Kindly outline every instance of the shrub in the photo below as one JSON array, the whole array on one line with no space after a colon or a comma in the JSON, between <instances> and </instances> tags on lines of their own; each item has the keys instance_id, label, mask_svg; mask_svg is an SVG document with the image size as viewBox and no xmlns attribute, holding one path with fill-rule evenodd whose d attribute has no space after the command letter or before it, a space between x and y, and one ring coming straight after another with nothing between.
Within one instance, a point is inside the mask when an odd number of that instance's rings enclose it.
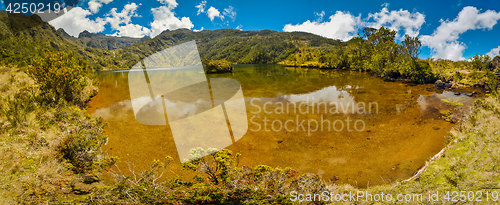
<instances>
[{"instance_id":1,"label":"shrub","mask_svg":"<svg viewBox=\"0 0 500 205\"><path fill-rule=\"evenodd\" d=\"M224 149L219 151L215 149L210 149L206 151L201 148L194 148L190 150L189 159L190 161L183 164L183 169L196 171L200 171L208 175L209 178L213 183L218 184L221 182L226 182L229 178L229 172L231 168L237 166L240 154L238 154L232 159L232 151ZM203 157L208 154L211 156Z\"/></svg>"},{"instance_id":2,"label":"shrub","mask_svg":"<svg viewBox=\"0 0 500 205\"><path fill-rule=\"evenodd\" d=\"M468 73L468 77L475 80L481 79L485 76L481 73L476 71L472 71L469 75Z\"/></svg>"},{"instance_id":3,"label":"shrub","mask_svg":"<svg viewBox=\"0 0 500 205\"><path fill-rule=\"evenodd\" d=\"M52 103L56 102L60 99L64 99L68 102L81 105L92 95L96 93L89 78L90 64L86 61L82 59L76 59L73 53L67 53L63 52L57 53L52 53L48 52L44 57L40 57L33 59L32 66L26 73L32 78L33 78L40 88L44 100L47 100Z\"/></svg>"},{"instance_id":4,"label":"shrub","mask_svg":"<svg viewBox=\"0 0 500 205\"><path fill-rule=\"evenodd\" d=\"M59 125L59 127L66 127L67 131L69 134L64 137L56 150L61 154L61 158L67 162L72 170L76 173L83 173L108 167L112 165L117 159L115 158L109 158L99 159L100 149L107 141L107 137L104 133L103 129L104 125L101 118L92 118L89 116L84 114L79 108L73 107L67 107L59 105L54 117Z\"/></svg>"},{"instance_id":5,"label":"shrub","mask_svg":"<svg viewBox=\"0 0 500 205\"><path fill-rule=\"evenodd\" d=\"M487 79L487 84L491 90L491 91L496 92L498 85L498 78L493 72L489 71L487 71L487 75L488 81Z\"/></svg>"},{"instance_id":6,"label":"shrub","mask_svg":"<svg viewBox=\"0 0 500 205\"><path fill-rule=\"evenodd\" d=\"M231 62L224 60L213 60L205 59L203 62L204 68L205 66L205 71L207 74L214 73L224 73L231 72L233 71L233 67Z\"/></svg>"}]
</instances>

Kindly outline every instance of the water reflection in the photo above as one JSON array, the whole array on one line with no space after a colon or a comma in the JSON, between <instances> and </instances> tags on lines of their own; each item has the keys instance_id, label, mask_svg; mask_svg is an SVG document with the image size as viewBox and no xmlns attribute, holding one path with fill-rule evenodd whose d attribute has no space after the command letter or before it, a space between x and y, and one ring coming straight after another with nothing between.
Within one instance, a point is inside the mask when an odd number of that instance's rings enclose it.
<instances>
[{"instance_id":1,"label":"water reflection","mask_svg":"<svg viewBox=\"0 0 500 205\"><path fill-rule=\"evenodd\" d=\"M361 187L386 183L399 179L409 177L431 157L445 147L445 136L454 125L443 120L442 116L451 109L467 110L475 98L435 89L430 85L411 85L395 82L385 82L366 73L346 71L310 70L267 65L263 66L246 65L235 67L234 73L207 75L209 81L213 78L234 79L241 83L241 90L247 110L243 113L234 112L230 115L244 115L249 121L253 116L284 121L295 118L297 114L300 119L313 120L327 119L332 122L345 119L362 120L367 126L362 132L325 130L308 133L293 131L250 131L238 134L241 138L227 148L242 155L240 165L250 165L265 164L270 166L291 167L302 173L310 172L320 174L326 181L337 175L337 183L348 183ZM139 168L146 168L153 159L160 159L168 155L181 162L169 123L165 126L149 126L136 123L131 101L140 103L141 98L130 98L127 75L119 73L104 73L99 76L101 84L99 94L90 101L88 112L96 116L102 116L110 124L104 129L110 138L108 144L104 148L109 154L119 156L123 163L129 161L135 164ZM203 112L209 100L184 98L181 92L164 101L166 106L173 108L168 118L182 119ZM321 111L307 114L293 113L276 113L275 109L282 103L303 103L309 105L327 102L329 107L319 106ZM352 106L357 110L364 102L368 108L370 101L378 104L377 112L363 113L352 112ZM323 111L339 106L349 107L346 113L333 114ZM172 165L171 170L176 173L183 173L187 180L192 176L182 170L182 163ZM266 109L273 113L256 112L267 103ZM222 105L224 101L214 97L214 105ZM224 90L219 94L234 93L238 91ZM225 106L238 102L229 100ZM443 99L454 103L445 103ZM220 99L228 98L223 95Z\"/></svg>"}]
</instances>

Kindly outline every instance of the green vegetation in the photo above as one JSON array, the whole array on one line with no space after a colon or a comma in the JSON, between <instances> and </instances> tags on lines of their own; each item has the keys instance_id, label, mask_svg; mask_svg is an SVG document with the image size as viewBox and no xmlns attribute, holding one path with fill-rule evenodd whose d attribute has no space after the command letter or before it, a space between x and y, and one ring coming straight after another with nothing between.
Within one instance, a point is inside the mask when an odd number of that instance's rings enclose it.
<instances>
[{"instance_id":1,"label":"green vegetation","mask_svg":"<svg viewBox=\"0 0 500 205\"><path fill-rule=\"evenodd\" d=\"M71 55L59 53L49 54L36 60L34 66L22 69L7 68L3 67L0 74L2 90L0 94L0 153L0 204L16 204L62 203L73 200L81 200L77 197L68 194L77 190L79 185L89 178L94 178L104 169L112 165L117 159L103 156L99 148L106 142L107 138L104 134L102 120L90 118L81 107L82 103L88 101L90 96L87 92L95 93L92 81L82 69L81 61L70 59ZM49 69L45 74L40 72L48 67L57 69ZM57 80L62 83L54 84L48 79ZM55 97L48 102L47 96ZM85 79L83 84L80 79Z\"/></svg>"},{"instance_id":2,"label":"green vegetation","mask_svg":"<svg viewBox=\"0 0 500 205\"><path fill-rule=\"evenodd\" d=\"M207 74L214 73L225 73L232 72L233 70L233 64L225 60L213 60L205 59L203 62L203 64L205 71Z\"/></svg>"},{"instance_id":3,"label":"green vegetation","mask_svg":"<svg viewBox=\"0 0 500 205\"><path fill-rule=\"evenodd\" d=\"M387 29L364 29L364 37L357 37L346 43L300 32L282 33L271 31L246 31L226 30L194 32L187 30L166 31L156 38L112 51L96 48L84 47L61 36L49 25L33 17L0 13L0 36L0 64L8 66L0 68L0 204L82 203L125 204L137 203L180 204L240 203L245 204L291 204L289 192L316 194L327 190L334 193L346 193L360 191L349 185L339 185L321 180L318 176L311 174L299 175L291 168L274 168L263 165L253 166L238 166L239 155L227 150L221 151L196 149L191 152L192 157L208 155L184 164L185 170L200 173L193 179L184 180L180 177L166 179L163 174L173 159L167 156L164 161L155 160L148 171L127 175L114 172L115 182L106 185L99 182L98 175L116 162L117 158L104 156L99 150L108 139L103 130L104 122L85 114L84 103L97 91L91 76L92 70L128 68L139 60L155 52L196 38L203 58L224 61L211 61L212 65L225 65L232 63L282 63L286 65L325 68L346 68L373 72L385 78L400 78L421 82L437 78L471 84L486 83L494 93L484 100L476 100L468 117L461 120L450 134L449 143L440 156L426 164L423 172L414 179L407 181L397 181L391 184L372 187L362 190L372 193L400 194L415 193L423 194L423 201L413 203L432 203L428 197L430 193L451 191L482 192L484 197L486 191L483 187L499 186L499 159L500 97L496 94L498 65L492 66L493 60L483 56L474 56L471 61L421 60L417 58L420 46L418 38L407 37L400 43L396 42L395 33ZM372 204L366 200L355 204ZM31 23L41 25L36 27L26 26Z\"/></svg>"},{"instance_id":4,"label":"green vegetation","mask_svg":"<svg viewBox=\"0 0 500 205\"><path fill-rule=\"evenodd\" d=\"M89 77L90 72L92 71L90 65L84 59L76 59L72 53L54 53L48 52L46 57L40 58L41 57L35 58L31 64L32 66L27 71L27 73L40 87L41 94L48 103L53 103L57 102L61 99L83 106L86 100L97 93L97 89L92 84L92 82Z\"/></svg>"},{"instance_id":5,"label":"green vegetation","mask_svg":"<svg viewBox=\"0 0 500 205\"><path fill-rule=\"evenodd\" d=\"M431 81L435 80L437 76L433 73L428 62L418 59L421 45L418 37L405 36L404 40L399 45L396 41L396 32L383 27L379 29L367 28L363 30L364 36L354 38L344 44L335 47L315 48L305 48L287 58L283 63L284 65L306 67L346 69L352 69L366 71L371 71L382 77L391 78L402 78L418 82Z\"/></svg>"},{"instance_id":6,"label":"green vegetation","mask_svg":"<svg viewBox=\"0 0 500 205\"><path fill-rule=\"evenodd\" d=\"M181 177L176 177L159 183L159 179L163 174L168 164L173 158L167 157L164 163L157 160L152 163L150 170L130 175L115 174L116 180L114 185L96 188L88 198L90 203L135 203L158 204L217 204L221 203L266 204L287 204L291 202L286 194L295 191L306 193L320 193L326 190L326 185L322 183L319 177L311 174L299 175L295 170L288 168L283 169L260 165L253 167L246 166L238 167L238 155L233 155L231 151L223 149L219 151L211 150L205 151L200 148L192 149L190 156L195 158L211 152L208 156L191 161L184 164L184 169L198 172L204 175L196 175L193 180L183 181Z\"/></svg>"}]
</instances>

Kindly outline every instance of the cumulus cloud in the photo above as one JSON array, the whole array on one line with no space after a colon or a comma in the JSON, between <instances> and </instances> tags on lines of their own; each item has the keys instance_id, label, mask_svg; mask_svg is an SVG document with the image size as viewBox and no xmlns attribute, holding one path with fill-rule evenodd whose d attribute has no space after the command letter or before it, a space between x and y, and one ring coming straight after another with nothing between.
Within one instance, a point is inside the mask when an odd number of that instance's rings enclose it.
<instances>
[{"instance_id":1,"label":"cumulus cloud","mask_svg":"<svg viewBox=\"0 0 500 205\"><path fill-rule=\"evenodd\" d=\"M422 43L430 48L432 53L431 52L433 58L437 58L453 60L465 60L463 53L466 48L466 45L458 40L460 35L468 30L485 29L492 29L497 23L500 18L500 12L489 10L481 13L477 8L468 6L470 7L464 7L457 17L453 21L445 20L447 21L441 20L441 25L434 31L432 35L425 35L421 36Z\"/></svg>"},{"instance_id":2,"label":"cumulus cloud","mask_svg":"<svg viewBox=\"0 0 500 205\"><path fill-rule=\"evenodd\" d=\"M211 19L209 20L213 21L215 17L219 17L221 20L224 19L224 16L222 15L221 14L218 9L217 9L212 6L207 10L207 16Z\"/></svg>"},{"instance_id":3,"label":"cumulus cloud","mask_svg":"<svg viewBox=\"0 0 500 205\"><path fill-rule=\"evenodd\" d=\"M151 37L155 37L166 29L173 30L181 28L185 28L190 29L194 27L189 17L184 17L180 18L176 17L173 10L178 4L173 0L160 0L160 2L165 1L163 2L168 3L168 6L162 6L155 8L151 9L153 16L154 21L150 23L151 27Z\"/></svg>"},{"instance_id":4,"label":"cumulus cloud","mask_svg":"<svg viewBox=\"0 0 500 205\"><path fill-rule=\"evenodd\" d=\"M112 28L115 29L119 28L121 23L122 24L128 24L131 22L131 18L134 17L139 17L139 16L136 11L139 5L135 4L136 3L132 3L130 4L126 4L122 10L122 11L118 13L116 8L112 8L108 14L107 13L108 17L107 16L106 21L110 23Z\"/></svg>"},{"instance_id":5,"label":"cumulus cloud","mask_svg":"<svg viewBox=\"0 0 500 205\"><path fill-rule=\"evenodd\" d=\"M235 10L232 6L228 6L230 7L224 9L223 14L223 15L228 17L232 19L233 23L235 19L237 14Z\"/></svg>"},{"instance_id":6,"label":"cumulus cloud","mask_svg":"<svg viewBox=\"0 0 500 205\"><path fill-rule=\"evenodd\" d=\"M401 10L395 10L389 11L388 4L384 4L381 11L373 14L369 14L365 24L366 27L379 28L384 26L396 31L400 31L403 30L405 34L414 37L418 36L421 27L425 22L425 15L421 14L422 13L416 12L412 13L407 10L399 9Z\"/></svg>"},{"instance_id":7,"label":"cumulus cloud","mask_svg":"<svg viewBox=\"0 0 500 205\"><path fill-rule=\"evenodd\" d=\"M172 8L172 9L178 6L178 2L177 4L176 0L158 0L159 2L165 5L167 5L167 6Z\"/></svg>"},{"instance_id":8,"label":"cumulus cloud","mask_svg":"<svg viewBox=\"0 0 500 205\"><path fill-rule=\"evenodd\" d=\"M202 2L194 7L198 8L197 15L202 14L200 13L205 13L206 3L207 3L206 1L202 1Z\"/></svg>"},{"instance_id":9,"label":"cumulus cloud","mask_svg":"<svg viewBox=\"0 0 500 205\"><path fill-rule=\"evenodd\" d=\"M91 0L88 2L88 6L91 12L94 14L98 12L99 12L99 11L103 4L108 4L114 0Z\"/></svg>"},{"instance_id":10,"label":"cumulus cloud","mask_svg":"<svg viewBox=\"0 0 500 205\"><path fill-rule=\"evenodd\" d=\"M490 56L491 58L495 58L493 57L500 55L500 46L496 47L498 48L494 48L487 53L486 55Z\"/></svg>"},{"instance_id":11,"label":"cumulus cloud","mask_svg":"<svg viewBox=\"0 0 500 205\"><path fill-rule=\"evenodd\" d=\"M132 24L132 17L141 17L136 11L141 4L132 3L126 4L120 12L115 8L111 9L109 13L107 13L105 18L97 18L94 20L89 20L89 15L94 14L89 6L89 10L82 9L81 7L75 7L66 14L49 22L52 25L57 28L64 28L68 34L76 37L82 31L87 30L90 32L95 33L104 31L105 25L110 24L111 28L115 31L114 36L121 36L140 37L147 35L154 37L167 29L174 30L180 28L185 28L192 29L194 26L188 17L184 17L180 18L175 16L174 10L178 4L175 0L158 0L163 6L151 9L153 16L153 22L150 23L150 28L145 27L137 24ZM97 0L100 2L104 3L113 1L111 0Z\"/></svg>"},{"instance_id":12,"label":"cumulus cloud","mask_svg":"<svg viewBox=\"0 0 500 205\"><path fill-rule=\"evenodd\" d=\"M120 36L141 37L150 33L150 29L144 27L140 25L133 24L131 18L134 17L141 17L137 13L137 8L140 6L134 3L130 3L125 5L121 12L118 13L116 8L111 9L106 20L110 24L112 29L118 31L113 35Z\"/></svg>"},{"instance_id":13,"label":"cumulus cloud","mask_svg":"<svg viewBox=\"0 0 500 205\"><path fill-rule=\"evenodd\" d=\"M323 22L312 22L308 20L306 22L296 25L288 24L284 26L283 31L288 32L297 31L301 31L313 33L325 37L335 39L340 39L346 41L354 37L359 26L361 22L361 16L356 17L348 12L337 11L335 14L329 17L329 21Z\"/></svg>"},{"instance_id":14,"label":"cumulus cloud","mask_svg":"<svg viewBox=\"0 0 500 205\"><path fill-rule=\"evenodd\" d=\"M402 9L389 11L388 4L382 4L383 8L378 13L370 13L366 19L361 19L361 14L357 17L347 12L337 11L334 15L330 16L328 21L322 22L326 12L322 11L321 13L315 12L316 20L312 22L308 20L303 23L295 25L289 24L285 25L282 31L301 31L308 32L334 39L340 39L346 41L356 36L357 29L364 27L368 27L379 28L384 26L397 31L401 31L413 37L418 36L421 27L425 21L425 15L418 12L411 12Z\"/></svg>"},{"instance_id":15,"label":"cumulus cloud","mask_svg":"<svg viewBox=\"0 0 500 205\"><path fill-rule=\"evenodd\" d=\"M69 34L76 37L81 32L85 30L94 33L101 32L106 28L104 27L107 23L106 19L98 18L91 20L87 17L92 14L90 11L82 9L81 7L75 7L65 14L55 19L48 22L57 29L62 28Z\"/></svg>"}]
</instances>

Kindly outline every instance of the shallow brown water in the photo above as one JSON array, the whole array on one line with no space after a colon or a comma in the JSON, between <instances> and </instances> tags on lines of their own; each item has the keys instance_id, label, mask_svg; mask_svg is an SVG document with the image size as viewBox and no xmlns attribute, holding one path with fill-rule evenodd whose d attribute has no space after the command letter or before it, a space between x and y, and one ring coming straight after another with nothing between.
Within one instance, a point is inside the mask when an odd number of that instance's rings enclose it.
<instances>
[{"instance_id":1,"label":"shallow brown water","mask_svg":"<svg viewBox=\"0 0 500 205\"><path fill-rule=\"evenodd\" d=\"M454 107L466 112L475 98L435 89L432 85L413 85L397 82L387 82L363 72L286 68L276 65L241 65L236 67L233 74L210 74L207 78L232 78L240 83L245 99L249 129L243 137L226 149L243 154L239 165L252 165L263 164L275 167L291 167L302 173L316 173L328 181L338 175L339 183L347 183L360 187L386 183L410 177L416 171L431 157L440 151L445 145L446 137L454 124L446 122L442 119L443 114ZM182 166L169 125L165 126L142 125L136 121L132 109L126 72L106 72L99 74L100 86L99 93L89 103L88 113L98 117L103 117L108 124L105 130L110 139L103 149L110 155L120 157L118 165L123 172L127 167L126 161L134 165L136 170L145 169L155 159L162 159L166 156L171 156L175 159L169 176L180 174L188 180L194 174L181 170ZM445 99L464 105L454 105L441 100Z\"/></svg>"}]
</instances>

